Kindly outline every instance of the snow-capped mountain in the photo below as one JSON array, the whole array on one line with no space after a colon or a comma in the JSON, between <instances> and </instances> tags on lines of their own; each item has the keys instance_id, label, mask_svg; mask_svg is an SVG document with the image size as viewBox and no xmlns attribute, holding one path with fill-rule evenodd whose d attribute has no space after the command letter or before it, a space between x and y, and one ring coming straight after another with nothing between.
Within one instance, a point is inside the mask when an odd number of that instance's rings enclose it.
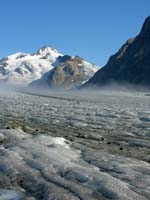
<instances>
[{"instance_id":1,"label":"snow-capped mountain","mask_svg":"<svg viewBox=\"0 0 150 200\"><path fill-rule=\"evenodd\" d=\"M41 78L42 75L50 70L54 68L54 64L57 62L57 58L62 55L55 49L51 47L45 46L37 51L35 54L29 54L20 52L9 56L0 60L0 78L1 82L2 80L8 83L15 84L21 84L26 85L30 83L34 80Z\"/></svg>"},{"instance_id":2,"label":"snow-capped mountain","mask_svg":"<svg viewBox=\"0 0 150 200\"><path fill-rule=\"evenodd\" d=\"M77 56L62 55L55 49L51 47L45 46L37 51L37 52L33 54L29 54L20 52L9 56L0 60L0 82L16 85L26 85L43 86L47 86L51 88L59 88L63 86L65 88L71 88L80 85L88 80L92 77L99 68L93 64L86 61Z\"/></svg>"}]
</instances>

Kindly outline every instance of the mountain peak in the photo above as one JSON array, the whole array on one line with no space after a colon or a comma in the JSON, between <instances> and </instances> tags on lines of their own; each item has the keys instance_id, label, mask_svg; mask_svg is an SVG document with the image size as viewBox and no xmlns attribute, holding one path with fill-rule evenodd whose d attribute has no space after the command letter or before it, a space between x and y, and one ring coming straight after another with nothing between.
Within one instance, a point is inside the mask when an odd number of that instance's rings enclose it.
<instances>
[{"instance_id":1,"label":"mountain peak","mask_svg":"<svg viewBox=\"0 0 150 200\"><path fill-rule=\"evenodd\" d=\"M28 54L20 52L14 54L0 60L0 80L2 79L7 81L8 83L17 84L21 84L26 85L36 79L42 78L41 77L41 76L50 70L52 70L54 66L53 67L53 63L55 63L57 59L61 54L58 53L54 48L46 46L45 46L40 49L34 54Z\"/></svg>"},{"instance_id":2,"label":"mountain peak","mask_svg":"<svg viewBox=\"0 0 150 200\"><path fill-rule=\"evenodd\" d=\"M44 56L48 54L57 53L58 55L58 51L54 48L49 46L44 46L38 50L36 54L39 55L40 55Z\"/></svg>"},{"instance_id":3,"label":"mountain peak","mask_svg":"<svg viewBox=\"0 0 150 200\"><path fill-rule=\"evenodd\" d=\"M147 35L148 36L149 35L150 37L150 16L148 16L145 20L143 25L141 31L140 35Z\"/></svg>"}]
</instances>

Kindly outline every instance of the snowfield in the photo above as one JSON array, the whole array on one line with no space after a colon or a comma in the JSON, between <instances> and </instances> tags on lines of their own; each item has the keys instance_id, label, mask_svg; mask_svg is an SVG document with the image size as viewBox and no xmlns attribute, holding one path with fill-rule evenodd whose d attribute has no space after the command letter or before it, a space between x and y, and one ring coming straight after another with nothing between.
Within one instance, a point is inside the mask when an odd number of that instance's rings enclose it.
<instances>
[{"instance_id":1,"label":"snowfield","mask_svg":"<svg viewBox=\"0 0 150 200\"><path fill-rule=\"evenodd\" d=\"M32 93L0 92L0 159L0 200L86 200L107 200L112 199L117 200L146 200L150 199L150 97L143 94L145 93L134 93L105 91L97 92L52 92L46 91L40 94Z\"/></svg>"},{"instance_id":2,"label":"snowfield","mask_svg":"<svg viewBox=\"0 0 150 200\"><path fill-rule=\"evenodd\" d=\"M44 47L40 49L34 54L33 54L21 53L23 52L16 53L0 60L0 80L5 80L3 81L10 83L8 84L26 85L30 83L34 80L41 78L42 75L51 70L54 68L54 64L59 56L63 56L57 50L52 48L53 47Z\"/></svg>"}]
</instances>

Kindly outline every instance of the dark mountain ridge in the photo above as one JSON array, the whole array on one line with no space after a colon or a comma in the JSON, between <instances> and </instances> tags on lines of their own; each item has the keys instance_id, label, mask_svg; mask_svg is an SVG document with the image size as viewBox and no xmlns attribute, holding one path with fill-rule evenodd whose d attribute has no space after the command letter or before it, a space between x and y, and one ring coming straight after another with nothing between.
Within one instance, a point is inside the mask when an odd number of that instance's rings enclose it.
<instances>
[{"instance_id":1,"label":"dark mountain ridge","mask_svg":"<svg viewBox=\"0 0 150 200\"><path fill-rule=\"evenodd\" d=\"M120 84L130 84L138 86L150 86L150 17L147 17L139 34L137 37L127 40L127 42L121 47L117 53L110 57L107 64L96 73L84 86L84 87L88 87L93 85L96 86L101 86L108 85L113 83Z\"/></svg>"}]
</instances>

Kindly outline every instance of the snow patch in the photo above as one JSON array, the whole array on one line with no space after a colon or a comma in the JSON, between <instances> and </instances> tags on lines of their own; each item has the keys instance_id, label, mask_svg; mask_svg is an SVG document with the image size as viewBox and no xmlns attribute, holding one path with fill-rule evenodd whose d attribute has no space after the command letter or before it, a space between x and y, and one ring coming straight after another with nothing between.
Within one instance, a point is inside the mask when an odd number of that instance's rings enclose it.
<instances>
[{"instance_id":1,"label":"snow patch","mask_svg":"<svg viewBox=\"0 0 150 200\"><path fill-rule=\"evenodd\" d=\"M21 193L14 190L10 190L0 189L0 200L20 200L24 197L23 196Z\"/></svg>"}]
</instances>

